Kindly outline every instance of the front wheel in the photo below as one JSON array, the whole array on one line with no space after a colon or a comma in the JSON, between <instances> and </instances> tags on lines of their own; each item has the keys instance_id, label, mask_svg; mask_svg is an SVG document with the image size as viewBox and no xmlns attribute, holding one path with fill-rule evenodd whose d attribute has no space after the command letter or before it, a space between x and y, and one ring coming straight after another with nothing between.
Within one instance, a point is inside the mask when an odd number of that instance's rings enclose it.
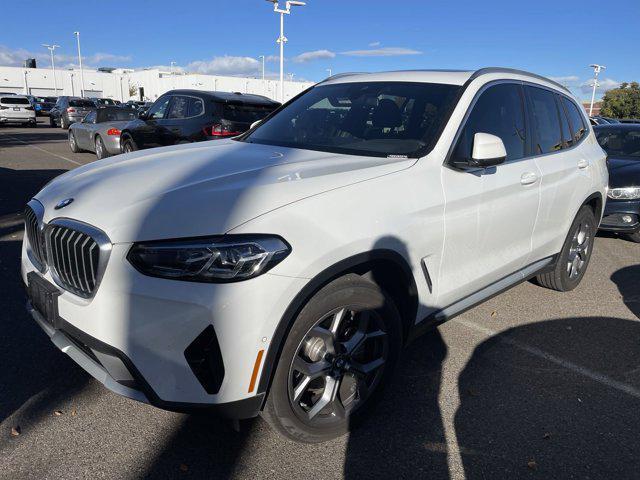
<instances>
[{"instance_id":1,"label":"front wheel","mask_svg":"<svg viewBox=\"0 0 640 480\"><path fill-rule=\"evenodd\" d=\"M127 137L122 144L121 148L123 153L129 153L133 152L137 150L135 145L132 139Z\"/></svg>"},{"instance_id":2,"label":"front wheel","mask_svg":"<svg viewBox=\"0 0 640 480\"><path fill-rule=\"evenodd\" d=\"M559 291L570 291L577 287L581 281L587 269L593 249L597 225L594 213L590 207L585 205L579 211L571 226L570 230L553 270L536 277L537 282L542 286Z\"/></svg>"},{"instance_id":3,"label":"front wheel","mask_svg":"<svg viewBox=\"0 0 640 480\"><path fill-rule=\"evenodd\" d=\"M369 412L380 398L383 387L391 376L398 359L402 343L401 319L393 301L376 285L357 275L351 274L335 280L323 288L310 299L299 314L286 340L262 415L275 430L293 440L308 443L316 443L332 439L345 433Z\"/></svg>"}]
</instances>

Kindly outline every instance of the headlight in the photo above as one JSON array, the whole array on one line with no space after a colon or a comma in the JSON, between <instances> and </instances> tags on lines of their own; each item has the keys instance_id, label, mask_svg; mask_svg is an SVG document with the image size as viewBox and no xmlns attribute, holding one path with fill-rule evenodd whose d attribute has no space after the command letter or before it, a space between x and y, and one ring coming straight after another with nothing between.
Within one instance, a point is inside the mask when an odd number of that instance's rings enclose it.
<instances>
[{"instance_id":1,"label":"headlight","mask_svg":"<svg viewBox=\"0 0 640 480\"><path fill-rule=\"evenodd\" d=\"M626 187L624 188L616 188L608 190L608 197L612 199L619 200L632 200L640 198L640 187Z\"/></svg>"},{"instance_id":2,"label":"headlight","mask_svg":"<svg viewBox=\"0 0 640 480\"><path fill-rule=\"evenodd\" d=\"M134 244L128 255L128 259L133 266L142 273L151 276L190 281L218 283L239 281L255 277L265 272L283 260L291 251L290 246L279 237L264 235L227 235L218 237L163 241L143 242Z\"/></svg>"}]
</instances>

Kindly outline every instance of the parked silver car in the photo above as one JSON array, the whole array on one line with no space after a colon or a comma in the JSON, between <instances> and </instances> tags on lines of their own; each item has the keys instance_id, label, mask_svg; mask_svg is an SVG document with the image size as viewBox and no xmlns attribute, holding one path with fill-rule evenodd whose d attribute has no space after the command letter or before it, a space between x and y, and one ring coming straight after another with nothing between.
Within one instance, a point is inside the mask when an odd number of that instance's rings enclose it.
<instances>
[{"instance_id":1,"label":"parked silver car","mask_svg":"<svg viewBox=\"0 0 640 480\"><path fill-rule=\"evenodd\" d=\"M111 155L120 154L120 139L121 129L131 120L136 119L136 112L131 110L118 107L101 107L88 113L80 122L74 123L69 127L69 143L70 147L73 152L87 151L95 152L98 159L105 158Z\"/></svg>"}]
</instances>

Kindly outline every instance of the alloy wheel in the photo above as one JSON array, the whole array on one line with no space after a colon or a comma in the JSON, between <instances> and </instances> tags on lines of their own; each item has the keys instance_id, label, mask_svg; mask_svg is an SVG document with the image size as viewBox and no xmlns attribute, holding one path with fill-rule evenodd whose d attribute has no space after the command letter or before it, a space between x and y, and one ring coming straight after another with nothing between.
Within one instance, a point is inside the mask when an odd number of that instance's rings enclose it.
<instances>
[{"instance_id":1,"label":"alloy wheel","mask_svg":"<svg viewBox=\"0 0 640 480\"><path fill-rule=\"evenodd\" d=\"M76 150L76 144L75 137L73 132L72 131L69 135L69 142L71 150L74 151Z\"/></svg>"},{"instance_id":2,"label":"alloy wheel","mask_svg":"<svg viewBox=\"0 0 640 480\"><path fill-rule=\"evenodd\" d=\"M389 352L387 335L383 318L376 311L345 307L332 311L317 322L307 333L298 347L289 370L289 400L297 416L304 422L311 425L325 425L342 421L350 415L367 400L380 381Z\"/></svg>"},{"instance_id":3,"label":"alloy wheel","mask_svg":"<svg viewBox=\"0 0 640 480\"><path fill-rule=\"evenodd\" d=\"M586 264L587 264L592 235L592 231L591 224L586 220L579 223L576 229L572 239L568 254L567 267L567 272L569 279L575 279L581 274Z\"/></svg>"}]
</instances>

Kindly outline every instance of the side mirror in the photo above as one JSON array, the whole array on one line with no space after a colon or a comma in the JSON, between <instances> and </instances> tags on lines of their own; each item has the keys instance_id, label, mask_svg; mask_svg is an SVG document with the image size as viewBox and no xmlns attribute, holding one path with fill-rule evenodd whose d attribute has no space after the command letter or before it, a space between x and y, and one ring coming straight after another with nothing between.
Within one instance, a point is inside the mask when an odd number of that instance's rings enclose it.
<instances>
[{"instance_id":1,"label":"side mirror","mask_svg":"<svg viewBox=\"0 0 640 480\"><path fill-rule=\"evenodd\" d=\"M250 129L254 129L253 128L258 126L262 121L263 120L258 120L254 122L250 125Z\"/></svg>"},{"instance_id":2,"label":"side mirror","mask_svg":"<svg viewBox=\"0 0 640 480\"><path fill-rule=\"evenodd\" d=\"M142 120L146 120L147 118L147 110L140 110L138 113L138 118Z\"/></svg>"},{"instance_id":3,"label":"side mirror","mask_svg":"<svg viewBox=\"0 0 640 480\"><path fill-rule=\"evenodd\" d=\"M483 168L494 166L504 163L507 155L503 141L497 136L491 134L478 132L474 135L472 151L472 157L468 162L468 167L472 168L476 167Z\"/></svg>"}]
</instances>

